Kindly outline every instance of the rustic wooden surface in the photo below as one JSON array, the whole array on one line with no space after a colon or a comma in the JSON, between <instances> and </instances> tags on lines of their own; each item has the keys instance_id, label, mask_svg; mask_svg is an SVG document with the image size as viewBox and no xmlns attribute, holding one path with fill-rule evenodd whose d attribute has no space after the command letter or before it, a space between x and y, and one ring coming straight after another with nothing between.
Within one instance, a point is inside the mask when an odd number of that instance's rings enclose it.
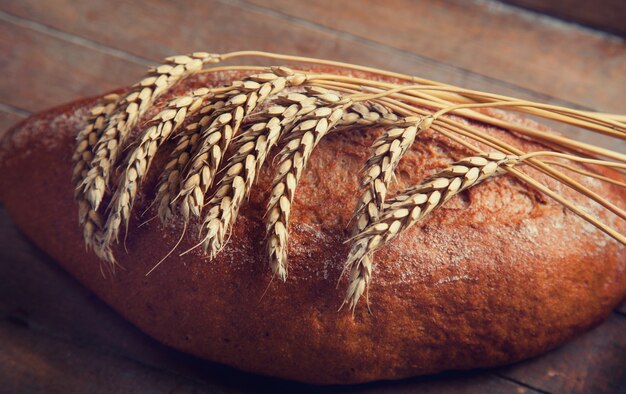
<instances>
[{"instance_id":1,"label":"rustic wooden surface","mask_svg":"<svg viewBox=\"0 0 626 394\"><path fill-rule=\"evenodd\" d=\"M505 0L505 2L529 9L555 16L562 19L572 21L594 28L614 33L626 37L626 23L624 23L626 12L626 2L622 0L613 0L589 1L585 2L577 0Z\"/></svg>"},{"instance_id":2,"label":"rustic wooden surface","mask_svg":"<svg viewBox=\"0 0 626 394\"><path fill-rule=\"evenodd\" d=\"M11 125L32 113L84 96L97 94L136 81L147 66L165 56L197 50L220 52L245 49L257 49L321 57L386 68L463 86L580 108L626 113L626 43L623 39L491 1L410 1L406 0L337 2L330 0L295 2L286 0L150 1L2 0L0 6L0 136ZM182 392L321 391L317 388L246 374L185 355L160 345L131 326L34 247L13 226L4 209L0 211L0 392ZM325 387L326 392L424 392L428 393L525 392L626 392L626 302L600 327L542 357L499 369L459 373L350 387Z\"/></svg>"}]
</instances>

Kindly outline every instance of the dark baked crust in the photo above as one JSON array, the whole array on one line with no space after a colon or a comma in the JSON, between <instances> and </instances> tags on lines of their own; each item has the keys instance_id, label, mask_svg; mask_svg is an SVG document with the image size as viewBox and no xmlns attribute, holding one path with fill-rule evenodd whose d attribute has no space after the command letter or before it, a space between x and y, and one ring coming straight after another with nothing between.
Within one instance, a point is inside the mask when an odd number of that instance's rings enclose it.
<instances>
[{"instance_id":1,"label":"dark baked crust","mask_svg":"<svg viewBox=\"0 0 626 394\"><path fill-rule=\"evenodd\" d=\"M345 282L336 286L346 254L347 224L357 197L358 172L378 131L355 130L327 137L316 149L295 196L289 252L290 275L286 283L272 280L264 256L262 218L269 191L269 173L265 170L242 211L228 247L213 262L199 252L170 258L148 277L144 275L170 250L183 230L181 225L164 228L155 220L138 229L139 217L153 196L154 183L165 154L158 157L136 204L126 244L128 253L120 246L115 251L125 270L108 279L102 278L97 257L85 252L71 182L71 155L82 118L94 100L83 100L31 117L6 134L0 149L0 196L16 224L40 247L111 306L149 335L177 349L253 372L314 383L351 383L382 379L393 379L445 370L495 366L540 354L601 322L626 293L626 249L558 205L508 176L487 182L455 198L425 221L376 254L374 277L369 296L372 315L362 302L353 319L348 310L337 311L343 298ZM398 168L400 186L417 183L425 175L468 153L441 137L426 132ZM202 83L220 84L237 75L216 73L195 78L178 87L176 94ZM616 188L593 182L592 186L624 208L625 194ZM581 197L533 172L535 176L596 213L601 211ZM484 130L534 150L538 146L520 140L508 132L478 125ZM192 227L179 250L184 251L195 244L197 231ZM612 217L603 213L599 216L624 232L626 228Z\"/></svg>"}]
</instances>

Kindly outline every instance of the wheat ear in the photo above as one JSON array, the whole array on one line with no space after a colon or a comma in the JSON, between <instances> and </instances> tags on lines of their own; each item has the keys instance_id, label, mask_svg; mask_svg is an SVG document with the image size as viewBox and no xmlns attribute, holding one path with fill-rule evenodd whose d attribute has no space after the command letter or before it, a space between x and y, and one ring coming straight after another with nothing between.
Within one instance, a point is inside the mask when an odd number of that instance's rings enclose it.
<instances>
[{"instance_id":1,"label":"wheat ear","mask_svg":"<svg viewBox=\"0 0 626 394\"><path fill-rule=\"evenodd\" d=\"M353 103L348 100L341 100L340 96L330 93L324 89L318 88L312 88L307 91L318 99L318 107L306 117L307 119L297 124L285 137L285 145L277 156L278 165L273 181L272 193L268 206L266 216L266 232L267 238L266 245L269 256L270 267L273 273L284 281L287 276L287 258L288 226L295 190L312 152L314 148L324 136L328 134L343 117L346 110Z\"/></svg>"},{"instance_id":2,"label":"wheat ear","mask_svg":"<svg viewBox=\"0 0 626 394\"><path fill-rule=\"evenodd\" d=\"M353 222L352 235L357 234L376 221L382 211L388 188L400 159L413 144L418 133L418 129L414 122L409 127L396 127L386 130L383 134L373 145L374 153L367 161L364 171L365 175L361 184L362 193L353 214ZM359 282L369 283L371 277L373 261L370 253L357 260L354 267L347 267L351 274L352 279L356 275Z\"/></svg>"},{"instance_id":3,"label":"wheat ear","mask_svg":"<svg viewBox=\"0 0 626 394\"><path fill-rule=\"evenodd\" d=\"M400 160L413 144L420 130L413 121L408 127L395 127L385 130L382 136L377 139L372 146L374 152L365 165L364 170L364 177L361 183L361 189L364 190L358 202L353 215L354 225L353 234L357 234L377 219L382 208L389 185L393 177L396 168Z\"/></svg>"},{"instance_id":4,"label":"wheat ear","mask_svg":"<svg viewBox=\"0 0 626 394\"><path fill-rule=\"evenodd\" d=\"M208 203L209 209L202 226L201 230L204 234L203 243L205 251L210 250L211 257L215 256L225 244L227 235L235 221L241 203L248 194L257 174L271 150L286 131L317 109L316 103L318 99L298 93L290 93L278 98L275 105L271 106L258 117L267 119L252 124L242 133L236 142L233 155L229 160L224 170L225 174L218 184L217 190Z\"/></svg>"},{"instance_id":5,"label":"wheat ear","mask_svg":"<svg viewBox=\"0 0 626 394\"><path fill-rule=\"evenodd\" d=\"M418 186L409 188L391 199L384 206L384 210L377 221L369 225L352 239L352 244L346 265L351 270L349 284L344 301L353 309L369 284L371 277L371 266L367 275L361 275L359 262L427 216L431 212L442 205L459 192L476 185L486 179L504 173L503 166L513 166L519 162L519 158L515 156L508 156L499 152L492 152L487 154L465 158L430 177Z\"/></svg>"},{"instance_id":6,"label":"wheat ear","mask_svg":"<svg viewBox=\"0 0 626 394\"><path fill-rule=\"evenodd\" d=\"M235 88L228 92L228 97L222 109L215 113L211 123L202 131L200 141L194 153L180 186L180 191L177 197L184 221L188 222L191 215L199 217L203 208L206 191L211 187L224 155L231 141L239 129L243 118L249 115L269 97L276 95L288 87L299 86L306 82L305 74L298 74L285 67L274 67L269 72L253 75L242 82L237 82L231 87Z\"/></svg>"},{"instance_id":7,"label":"wheat ear","mask_svg":"<svg viewBox=\"0 0 626 394\"><path fill-rule=\"evenodd\" d=\"M106 124L107 118L113 111L119 98L119 94L110 94L105 96L90 110L85 127L79 132L76 138L76 147L72 156L73 168L72 181L76 182L86 175L87 166L93 157L92 149L97 142L99 136ZM78 188L75 192L78 194Z\"/></svg>"},{"instance_id":8,"label":"wheat ear","mask_svg":"<svg viewBox=\"0 0 626 394\"><path fill-rule=\"evenodd\" d=\"M78 202L78 209L79 223L83 228L83 236L86 242L86 247L89 248L93 246L93 236L102 226L102 219L98 213L90 210L89 202L83 198L80 188L83 179L87 174L87 167L89 163L93 158L93 154L92 150L97 141L99 133L103 130L107 118L114 110L119 99L119 95L115 94L109 94L101 99L91 110L85 126L78 134L76 140L76 147L72 157L73 167L72 181L76 184L75 197Z\"/></svg>"},{"instance_id":9,"label":"wheat ear","mask_svg":"<svg viewBox=\"0 0 626 394\"><path fill-rule=\"evenodd\" d=\"M113 239L117 240L120 228L123 223L127 228L131 209L135 199L138 188L142 180L145 176L156 153L160 146L169 139L171 135L175 133L187 117L197 112L201 107L203 103L211 94L208 88L199 88L189 95L172 99L161 112L152 119L149 125L142 133L138 139L138 145L128 154L125 165L125 169L119 179L119 183L115 193L112 198L108 207L109 214L103 230L102 244L100 247L108 248Z\"/></svg>"},{"instance_id":10,"label":"wheat ear","mask_svg":"<svg viewBox=\"0 0 626 394\"><path fill-rule=\"evenodd\" d=\"M225 102L222 99L212 102L204 106L199 112L200 118L186 126L184 131L177 135L177 139L175 147L170 156L170 160L165 166L159 178L156 195L154 200L157 206L158 216L163 224L167 224L174 216L173 202L179 190L183 172L191 159L193 152L196 151L202 136L202 130L208 126L212 119L212 114L224 106Z\"/></svg>"},{"instance_id":11,"label":"wheat ear","mask_svg":"<svg viewBox=\"0 0 626 394\"><path fill-rule=\"evenodd\" d=\"M150 69L146 77L132 87L128 93L118 101L115 110L109 115L107 124L94 147L94 156L90 163L88 172L82 183L83 192L94 210L98 209L104 195L110 175L111 168L115 163L128 135L146 109L150 107L154 100L183 77L200 70L205 62L215 61L214 56L206 53L199 53L188 56L176 56L166 59L166 63Z\"/></svg>"},{"instance_id":12,"label":"wheat ear","mask_svg":"<svg viewBox=\"0 0 626 394\"><path fill-rule=\"evenodd\" d=\"M156 98L183 77L200 70L205 63L213 63L219 61L219 56L201 52L188 55L166 58L166 63L150 69L146 77L132 87L127 94L117 101L113 110L107 117L107 122L97 137L97 141L92 148L93 156L79 182L79 211L84 227L90 227L98 221L92 220L99 216L97 211L107 189L111 170L128 135L141 116L150 106ZM90 229L84 228L85 244L94 245L94 232Z\"/></svg>"}]
</instances>

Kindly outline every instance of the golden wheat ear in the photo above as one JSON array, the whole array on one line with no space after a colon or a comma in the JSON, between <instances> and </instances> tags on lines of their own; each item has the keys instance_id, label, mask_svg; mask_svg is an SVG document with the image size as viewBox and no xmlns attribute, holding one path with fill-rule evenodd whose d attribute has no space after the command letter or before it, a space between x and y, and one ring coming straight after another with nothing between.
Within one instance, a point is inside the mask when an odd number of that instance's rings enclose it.
<instances>
[{"instance_id":1,"label":"golden wheat ear","mask_svg":"<svg viewBox=\"0 0 626 394\"><path fill-rule=\"evenodd\" d=\"M115 94L110 94L102 98L91 110L86 120L86 124L77 135L76 142L76 146L72 157L73 169L72 180L76 186L74 193L79 205L78 214L79 223L83 228L83 235L87 249L94 247L94 236L96 232L101 230L103 225L103 220L97 211L93 210L81 190L82 180L87 176L89 164L93 158L93 153L92 149L104 127L108 118L115 108L119 99L119 95Z\"/></svg>"},{"instance_id":2,"label":"golden wheat ear","mask_svg":"<svg viewBox=\"0 0 626 394\"><path fill-rule=\"evenodd\" d=\"M205 250L210 250L211 256L215 256L224 246L229 232L236 219L240 205L248 195L257 175L271 151L285 133L303 126L308 127L314 119L313 115L318 108L318 98L309 96L299 93L289 93L278 98L272 106L259 113L235 142L234 153L229 159L224 170L225 174L217 186L217 190L208 203L209 210L204 220L203 229L204 238L203 242Z\"/></svg>"},{"instance_id":3,"label":"golden wheat ear","mask_svg":"<svg viewBox=\"0 0 626 394\"><path fill-rule=\"evenodd\" d=\"M208 125L202 129L197 147L193 150L189 164L183 173L179 187L179 191L175 197L182 213L184 221L188 222L191 217L199 217L202 211L206 193L212 185L223 158L232 140L239 131L243 119L254 111L269 98L281 92L287 88L299 86L306 82L306 77L287 68L281 67L275 67L263 73L255 74L242 81L237 81L225 92L224 103L222 107L214 111Z\"/></svg>"},{"instance_id":4,"label":"golden wheat ear","mask_svg":"<svg viewBox=\"0 0 626 394\"><path fill-rule=\"evenodd\" d=\"M266 232L267 238L266 245L272 272L284 281L287 276L287 264L288 230L291 208L296 188L312 152L315 147L343 118L346 111L353 103L349 100L342 100L340 96L333 94L322 88L312 88L307 90L308 94L316 98L314 104L316 108L303 118L284 138L284 146L277 156L277 167L272 184L272 191L266 214Z\"/></svg>"},{"instance_id":5,"label":"golden wheat ear","mask_svg":"<svg viewBox=\"0 0 626 394\"><path fill-rule=\"evenodd\" d=\"M500 152L492 152L487 154L465 158L428 178L419 185L406 189L387 201L378 219L368 225L353 238L350 252L346 264L346 268L350 273L350 283L346 294L345 300L352 309L356 307L357 302L371 279L371 257L374 252L426 217L430 213L444 204L451 198L460 192L474 186L487 179L504 173L503 167L516 165L520 159L515 156L508 156Z\"/></svg>"},{"instance_id":6,"label":"golden wheat ear","mask_svg":"<svg viewBox=\"0 0 626 394\"><path fill-rule=\"evenodd\" d=\"M99 223L90 219L98 215L98 209L107 189L111 171L130 131L158 96L170 88L181 79L202 69L204 64L215 63L220 60L219 55L198 52L193 54L166 58L164 64L150 69L145 77L131 88L124 96L118 98L112 103L105 104L106 115L101 127L94 127L87 133L85 138L79 134L74 156L74 180L77 188L81 191L77 196L80 207L80 221L85 228L84 233L87 245L95 245L94 235ZM88 150L92 153L88 162L81 153Z\"/></svg>"},{"instance_id":7,"label":"golden wheat ear","mask_svg":"<svg viewBox=\"0 0 626 394\"><path fill-rule=\"evenodd\" d=\"M198 149L201 142L206 140L206 135L207 127L213 118L213 114L224 106L223 95L216 95L211 98L192 118L183 131L176 136L176 141L175 146L170 155L170 159L163 169L158 181L157 188L157 192L153 202L157 207L157 214L161 221L164 225L170 222L176 214L175 200L182 180L182 176L192 158L192 156ZM216 167L220 163L211 162ZM210 149L204 149L210 152ZM215 138L211 141L215 142Z\"/></svg>"},{"instance_id":8,"label":"golden wheat ear","mask_svg":"<svg viewBox=\"0 0 626 394\"><path fill-rule=\"evenodd\" d=\"M127 156L124 164L125 168L119 179L117 188L108 206L108 217L103 229L102 243L109 245L113 240L117 240L121 224L127 228L131 209L138 190L158 150L172 135L176 133L187 117L195 114L212 94L207 88L200 88L189 95L175 98L169 101L165 108L150 121L148 125L138 138L137 145Z\"/></svg>"}]
</instances>

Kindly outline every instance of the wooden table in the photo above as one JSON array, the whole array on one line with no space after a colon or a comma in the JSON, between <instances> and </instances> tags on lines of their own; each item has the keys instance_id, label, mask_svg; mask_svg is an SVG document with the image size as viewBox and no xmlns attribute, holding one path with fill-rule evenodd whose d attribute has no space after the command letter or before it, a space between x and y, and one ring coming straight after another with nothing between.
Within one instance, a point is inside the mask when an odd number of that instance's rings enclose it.
<instances>
[{"instance_id":1,"label":"wooden table","mask_svg":"<svg viewBox=\"0 0 626 394\"><path fill-rule=\"evenodd\" d=\"M342 60L404 72L457 85L579 108L626 113L626 44L623 38L492 1L384 1L338 2L327 0L296 3L290 0L148 1L3 0L0 5L0 133L29 114L84 96L95 95L138 80L147 66L166 56L198 50L221 52L245 49L256 49ZM0 208L0 392L188 392L193 391L244 392L264 390L347 392L626 392L626 303L601 326L543 357L495 370L452 373L391 383L385 382L362 386L317 388L246 374L191 357L160 345L131 326L34 247L13 226L5 211ZM614 12L626 12L622 2L606 0L605 14L615 22ZM608 29L621 34L619 23L612 22ZM516 0L524 6L534 7L540 2ZM602 27L597 16L588 23ZM564 15L577 19L575 10Z\"/></svg>"}]
</instances>

